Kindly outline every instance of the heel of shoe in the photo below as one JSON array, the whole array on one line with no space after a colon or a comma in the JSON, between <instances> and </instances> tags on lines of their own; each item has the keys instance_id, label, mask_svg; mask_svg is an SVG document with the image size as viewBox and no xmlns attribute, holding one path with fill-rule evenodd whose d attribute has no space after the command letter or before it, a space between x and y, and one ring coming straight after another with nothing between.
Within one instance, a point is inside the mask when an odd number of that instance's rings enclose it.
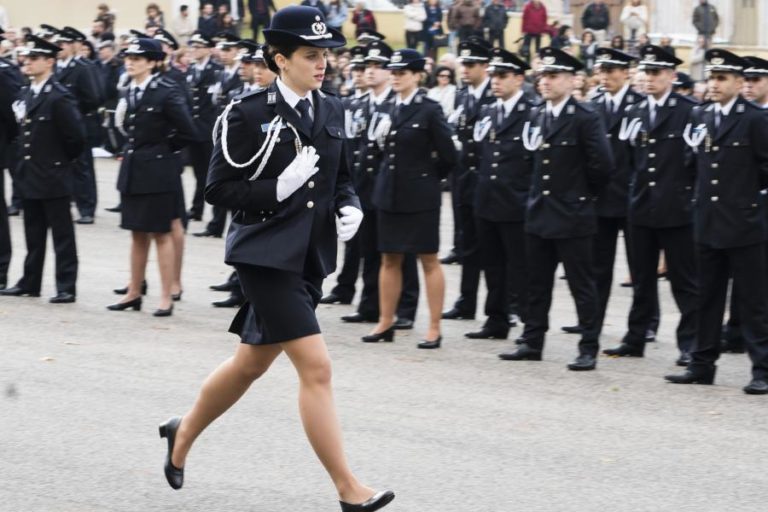
<instances>
[{"instance_id":1,"label":"heel of shoe","mask_svg":"<svg viewBox=\"0 0 768 512\"><path fill-rule=\"evenodd\" d=\"M159 434L161 438L167 438L168 436L168 425L169 424L165 423L159 426Z\"/></svg>"},{"instance_id":2,"label":"heel of shoe","mask_svg":"<svg viewBox=\"0 0 768 512\"><path fill-rule=\"evenodd\" d=\"M388 330L383 332L382 334L383 336L382 341L387 342L393 342L395 333L394 327L390 327Z\"/></svg>"},{"instance_id":3,"label":"heel of shoe","mask_svg":"<svg viewBox=\"0 0 768 512\"><path fill-rule=\"evenodd\" d=\"M132 309L135 311L141 311L142 307L142 302L140 301L138 302L132 306Z\"/></svg>"}]
</instances>

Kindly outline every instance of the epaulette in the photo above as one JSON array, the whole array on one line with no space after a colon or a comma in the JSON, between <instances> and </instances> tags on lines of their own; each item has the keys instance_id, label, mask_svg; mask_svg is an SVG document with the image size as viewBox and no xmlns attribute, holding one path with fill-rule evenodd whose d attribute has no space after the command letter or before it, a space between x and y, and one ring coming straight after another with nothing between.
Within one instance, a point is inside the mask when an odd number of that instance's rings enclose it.
<instances>
[{"instance_id":1,"label":"epaulette","mask_svg":"<svg viewBox=\"0 0 768 512\"><path fill-rule=\"evenodd\" d=\"M71 61L76 65L84 66L88 66L88 64L86 61L79 59L75 58Z\"/></svg>"},{"instance_id":2,"label":"epaulette","mask_svg":"<svg viewBox=\"0 0 768 512\"><path fill-rule=\"evenodd\" d=\"M337 95L335 92L326 88L322 88L318 91L330 96L336 97Z\"/></svg>"},{"instance_id":3,"label":"epaulette","mask_svg":"<svg viewBox=\"0 0 768 512\"><path fill-rule=\"evenodd\" d=\"M53 81L46 84L46 88L48 85L52 85L54 89L60 92L65 93L72 94L70 90L64 85L57 81Z\"/></svg>"},{"instance_id":4,"label":"epaulette","mask_svg":"<svg viewBox=\"0 0 768 512\"><path fill-rule=\"evenodd\" d=\"M595 106L589 102L575 102L575 106L580 109L591 113L595 112ZM568 107L573 106L573 104L566 106L567 111Z\"/></svg>"},{"instance_id":5,"label":"epaulette","mask_svg":"<svg viewBox=\"0 0 768 512\"><path fill-rule=\"evenodd\" d=\"M178 84L172 80L166 77L160 77L159 79L154 82L158 86L166 87L171 88L177 86Z\"/></svg>"},{"instance_id":6,"label":"epaulette","mask_svg":"<svg viewBox=\"0 0 768 512\"><path fill-rule=\"evenodd\" d=\"M682 95L678 95L677 98L691 104L698 105L699 103L697 100L688 96Z\"/></svg>"},{"instance_id":7,"label":"epaulette","mask_svg":"<svg viewBox=\"0 0 768 512\"><path fill-rule=\"evenodd\" d=\"M439 103L436 100L432 99L427 96L427 91L422 89L418 92L414 98L414 103L427 103L427 104L431 103L435 104Z\"/></svg>"},{"instance_id":8,"label":"epaulette","mask_svg":"<svg viewBox=\"0 0 768 512\"><path fill-rule=\"evenodd\" d=\"M764 109L759 105L751 101L746 101L742 102L737 102L735 106L735 112L739 113L744 111L744 109L748 108L752 110L757 110L762 112Z\"/></svg>"},{"instance_id":9,"label":"epaulette","mask_svg":"<svg viewBox=\"0 0 768 512\"><path fill-rule=\"evenodd\" d=\"M253 89L247 92L241 94L235 97L234 99L242 101L243 100L254 97L263 93L267 92L268 88L264 87L264 88Z\"/></svg>"}]
</instances>

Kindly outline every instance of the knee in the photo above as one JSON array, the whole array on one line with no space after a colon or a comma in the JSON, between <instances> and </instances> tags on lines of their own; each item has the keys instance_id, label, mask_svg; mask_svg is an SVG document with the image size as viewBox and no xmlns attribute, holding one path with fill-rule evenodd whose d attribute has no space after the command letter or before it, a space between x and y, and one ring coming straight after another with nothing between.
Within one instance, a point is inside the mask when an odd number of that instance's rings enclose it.
<instances>
[{"instance_id":1,"label":"knee","mask_svg":"<svg viewBox=\"0 0 768 512\"><path fill-rule=\"evenodd\" d=\"M326 357L323 357L301 369L300 376L303 383L315 386L328 386L331 384L332 376L332 367L330 358Z\"/></svg>"},{"instance_id":2,"label":"knee","mask_svg":"<svg viewBox=\"0 0 768 512\"><path fill-rule=\"evenodd\" d=\"M266 373L269 367L268 365L260 364L250 364L246 365L241 365L237 368L240 374L243 379L249 381L254 381L258 379Z\"/></svg>"}]
</instances>

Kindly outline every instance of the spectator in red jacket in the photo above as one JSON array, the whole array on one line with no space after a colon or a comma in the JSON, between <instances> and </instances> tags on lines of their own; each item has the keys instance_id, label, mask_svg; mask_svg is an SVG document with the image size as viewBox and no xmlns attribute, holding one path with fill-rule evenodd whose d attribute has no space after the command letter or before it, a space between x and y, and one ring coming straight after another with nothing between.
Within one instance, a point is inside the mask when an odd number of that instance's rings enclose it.
<instances>
[{"instance_id":1,"label":"spectator in red jacket","mask_svg":"<svg viewBox=\"0 0 768 512\"><path fill-rule=\"evenodd\" d=\"M532 39L535 43L535 49L537 53L541 46L541 35L549 32L549 27L547 23L547 13L546 6L539 0L531 0L524 5L522 17L522 31L524 35L524 39L521 53L527 60L530 56L530 46Z\"/></svg>"},{"instance_id":2,"label":"spectator in red jacket","mask_svg":"<svg viewBox=\"0 0 768 512\"><path fill-rule=\"evenodd\" d=\"M355 33L356 37L362 33L376 31L376 21L374 17L373 12L365 8L365 2L362 1L357 3L352 15L352 22L356 25Z\"/></svg>"}]
</instances>

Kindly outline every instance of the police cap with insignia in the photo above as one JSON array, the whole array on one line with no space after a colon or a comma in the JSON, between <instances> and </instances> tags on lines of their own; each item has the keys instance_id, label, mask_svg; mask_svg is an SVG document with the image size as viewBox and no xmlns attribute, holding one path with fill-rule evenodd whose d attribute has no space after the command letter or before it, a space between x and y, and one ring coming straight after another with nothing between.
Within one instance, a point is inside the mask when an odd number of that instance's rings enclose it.
<instances>
[{"instance_id":1,"label":"police cap with insignia","mask_svg":"<svg viewBox=\"0 0 768 512\"><path fill-rule=\"evenodd\" d=\"M394 51L389 45L382 41L373 41L365 47L365 53L364 62L375 62L386 63L390 61Z\"/></svg>"},{"instance_id":2,"label":"police cap with insignia","mask_svg":"<svg viewBox=\"0 0 768 512\"><path fill-rule=\"evenodd\" d=\"M745 69L749 67L749 63L741 57L729 51L718 48L716 49L710 49L705 52L705 71L709 72L732 73L742 75Z\"/></svg>"},{"instance_id":3,"label":"police cap with insignia","mask_svg":"<svg viewBox=\"0 0 768 512\"><path fill-rule=\"evenodd\" d=\"M638 69L642 70L657 69L673 69L682 64L684 62L662 48L658 46L649 44L641 47L639 53L639 64Z\"/></svg>"},{"instance_id":4,"label":"police cap with insignia","mask_svg":"<svg viewBox=\"0 0 768 512\"><path fill-rule=\"evenodd\" d=\"M341 47L346 44L346 40L342 33L335 29L328 27L321 11L313 7L307 6L289 6L279 10L273 15L269 28L263 30L267 44L276 46L287 45L310 46L324 48L332 48Z\"/></svg>"},{"instance_id":5,"label":"police cap with insignia","mask_svg":"<svg viewBox=\"0 0 768 512\"><path fill-rule=\"evenodd\" d=\"M158 28L153 38L170 46L174 50L179 50L179 45L177 41L173 36L173 35L166 30L162 28Z\"/></svg>"},{"instance_id":6,"label":"police cap with insignia","mask_svg":"<svg viewBox=\"0 0 768 512\"><path fill-rule=\"evenodd\" d=\"M565 72L570 73L574 73L584 68L584 64L573 56L559 49L551 47L540 48L539 55L542 62L538 72L545 73L560 73Z\"/></svg>"},{"instance_id":7,"label":"police cap with insignia","mask_svg":"<svg viewBox=\"0 0 768 512\"><path fill-rule=\"evenodd\" d=\"M485 41L479 38L471 38L468 40L462 41L458 47L458 56L457 60L461 63L484 62L488 62L490 58L490 49Z\"/></svg>"},{"instance_id":8,"label":"police cap with insignia","mask_svg":"<svg viewBox=\"0 0 768 512\"><path fill-rule=\"evenodd\" d=\"M252 40L242 40L237 43L237 47L242 49L236 58L244 62L250 62L252 63L265 61L264 56L263 46Z\"/></svg>"},{"instance_id":9,"label":"police cap with insignia","mask_svg":"<svg viewBox=\"0 0 768 512\"><path fill-rule=\"evenodd\" d=\"M59 29L51 25L47 24L40 24L40 30L34 34L38 37L45 39L49 39L53 37L59 33Z\"/></svg>"},{"instance_id":10,"label":"police cap with insignia","mask_svg":"<svg viewBox=\"0 0 768 512\"><path fill-rule=\"evenodd\" d=\"M748 78L768 77L768 60L763 59L755 56L747 56L743 59L748 62L748 67L744 69L744 75Z\"/></svg>"},{"instance_id":11,"label":"police cap with insignia","mask_svg":"<svg viewBox=\"0 0 768 512\"><path fill-rule=\"evenodd\" d=\"M415 50L406 48L394 52L391 57L385 68L391 70L400 70L423 71L425 67L426 61L422 54Z\"/></svg>"},{"instance_id":12,"label":"police cap with insignia","mask_svg":"<svg viewBox=\"0 0 768 512\"><path fill-rule=\"evenodd\" d=\"M621 68L628 69L631 64L635 59L633 56L619 50L611 48L597 48L596 53L595 64L600 66L601 69Z\"/></svg>"},{"instance_id":13,"label":"police cap with insignia","mask_svg":"<svg viewBox=\"0 0 768 512\"><path fill-rule=\"evenodd\" d=\"M132 41L131 41L127 48L126 48L120 52L120 57L127 57L132 56L143 57L149 60L165 60L165 55L159 40L148 38L138 38Z\"/></svg>"},{"instance_id":14,"label":"police cap with insignia","mask_svg":"<svg viewBox=\"0 0 768 512\"><path fill-rule=\"evenodd\" d=\"M193 33L188 42L189 46L198 47L206 47L210 48L214 46L213 41L205 35L197 31Z\"/></svg>"},{"instance_id":15,"label":"police cap with insignia","mask_svg":"<svg viewBox=\"0 0 768 512\"><path fill-rule=\"evenodd\" d=\"M218 32L213 38L214 43L215 41L217 49L228 49L235 48L237 44L240 40L240 38L234 34L226 31Z\"/></svg>"},{"instance_id":16,"label":"police cap with insignia","mask_svg":"<svg viewBox=\"0 0 768 512\"><path fill-rule=\"evenodd\" d=\"M352 69L357 69L364 68L365 66L366 47L357 45L350 48L350 56L351 54L350 63Z\"/></svg>"},{"instance_id":17,"label":"police cap with insignia","mask_svg":"<svg viewBox=\"0 0 768 512\"><path fill-rule=\"evenodd\" d=\"M676 78L673 84L676 88L688 89L692 89L694 86L694 82L691 77L691 76L683 72L676 72Z\"/></svg>"},{"instance_id":18,"label":"police cap with insignia","mask_svg":"<svg viewBox=\"0 0 768 512\"><path fill-rule=\"evenodd\" d=\"M60 30L59 35L64 34L71 39L76 42L84 42L87 40L87 36L83 33L76 29L70 26L65 26Z\"/></svg>"},{"instance_id":19,"label":"police cap with insignia","mask_svg":"<svg viewBox=\"0 0 768 512\"><path fill-rule=\"evenodd\" d=\"M490 65L488 68L488 73L503 73L512 72L516 74L524 74L530 67L527 62L517 56L513 53L500 48L494 48L491 52Z\"/></svg>"},{"instance_id":20,"label":"police cap with insignia","mask_svg":"<svg viewBox=\"0 0 768 512\"><path fill-rule=\"evenodd\" d=\"M145 33L138 30L133 29L130 29L129 32L132 41L138 38L148 38L146 39L152 38L152 37Z\"/></svg>"},{"instance_id":21,"label":"police cap with insignia","mask_svg":"<svg viewBox=\"0 0 768 512\"><path fill-rule=\"evenodd\" d=\"M41 56L51 58L55 58L57 53L62 50L58 46L36 35L29 34L25 37L26 45L20 50L20 54L26 56Z\"/></svg>"},{"instance_id":22,"label":"police cap with insignia","mask_svg":"<svg viewBox=\"0 0 768 512\"><path fill-rule=\"evenodd\" d=\"M363 30L356 38L359 43L364 45L374 41L382 41L386 39L386 36L378 32L371 30Z\"/></svg>"}]
</instances>

